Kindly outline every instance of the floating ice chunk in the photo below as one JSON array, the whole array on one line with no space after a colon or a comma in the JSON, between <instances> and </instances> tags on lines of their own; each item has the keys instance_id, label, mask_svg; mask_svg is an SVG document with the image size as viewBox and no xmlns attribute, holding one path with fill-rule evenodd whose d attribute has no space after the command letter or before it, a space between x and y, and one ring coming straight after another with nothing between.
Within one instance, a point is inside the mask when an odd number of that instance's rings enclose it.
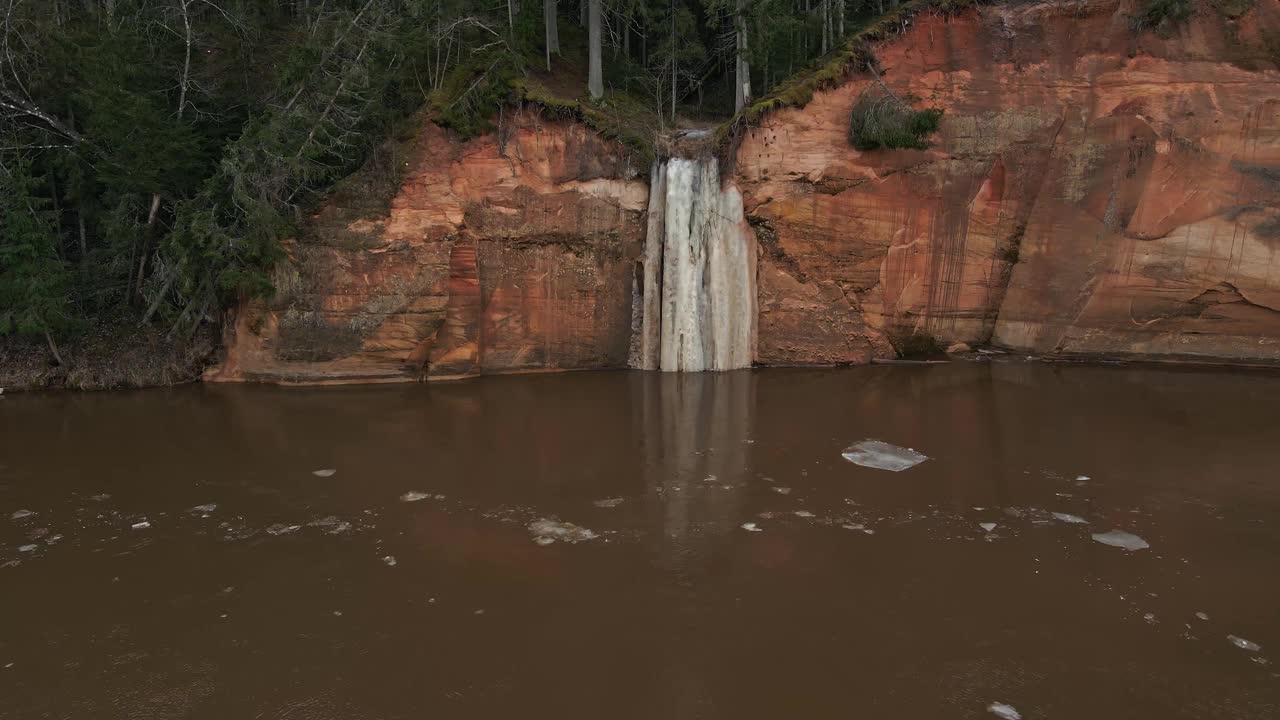
<instances>
[{"instance_id":1,"label":"floating ice chunk","mask_svg":"<svg viewBox=\"0 0 1280 720\"><path fill-rule=\"evenodd\" d=\"M288 525L281 523L276 523L266 528L266 533L276 536L287 534L297 531L302 526L298 525Z\"/></svg>"},{"instance_id":2,"label":"floating ice chunk","mask_svg":"<svg viewBox=\"0 0 1280 720\"><path fill-rule=\"evenodd\" d=\"M200 505L191 508L190 511L196 513L211 513L216 510L218 504L212 503Z\"/></svg>"},{"instance_id":3,"label":"floating ice chunk","mask_svg":"<svg viewBox=\"0 0 1280 720\"><path fill-rule=\"evenodd\" d=\"M1052 512L1053 517L1058 520L1066 523L1083 524L1088 524L1087 520L1079 516L1067 513L1056 512Z\"/></svg>"},{"instance_id":4,"label":"floating ice chunk","mask_svg":"<svg viewBox=\"0 0 1280 720\"><path fill-rule=\"evenodd\" d=\"M138 522L131 525L131 529L138 530L147 529L151 527L150 523L145 520Z\"/></svg>"},{"instance_id":5,"label":"floating ice chunk","mask_svg":"<svg viewBox=\"0 0 1280 720\"><path fill-rule=\"evenodd\" d=\"M985 523L979 523L979 527L988 533L993 531L997 527L997 523L987 522Z\"/></svg>"},{"instance_id":6,"label":"floating ice chunk","mask_svg":"<svg viewBox=\"0 0 1280 720\"><path fill-rule=\"evenodd\" d=\"M1157 622L1156 617L1154 613L1149 612L1144 614L1143 618L1146 622L1150 624L1154 624Z\"/></svg>"},{"instance_id":7,"label":"floating ice chunk","mask_svg":"<svg viewBox=\"0 0 1280 720\"><path fill-rule=\"evenodd\" d=\"M1250 659L1255 663L1261 665L1265 665L1269 664L1269 660L1267 658L1259 656L1254 656Z\"/></svg>"},{"instance_id":8,"label":"floating ice chunk","mask_svg":"<svg viewBox=\"0 0 1280 720\"><path fill-rule=\"evenodd\" d=\"M751 532L762 532L762 528L760 528L753 522L745 522L740 527L744 530Z\"/></svg>"},{"instance_id":9,"label":"floating ice chunk","mask_svg":"<svg viewBox=\"0 0 1280 720\"><path fill-rule=\"evenodd\" d=\"M31 552L37 549L39 545L33 544L29 544L18 547L19 552Z\"/></svg>"},{"instance_id":10,"label":"floating ice chunk","mask_svg":"<svg viewBox=\"0 0 1280 720\"><path fill-rule=\"evenodd\" d=\"M803 510L794 511L794 515L798 517L805 518L812 518L816 516L811 512Z\"/></svg>"},{"instance_id":11,"label":"floating ice chunk","mask_svg":"<svg viewBox=\"0 0 1280 720\"><path fill-rule=\"evenodd\" d=\"M587 541L597 538L597 534L590 530L568 522L561 522L544 518L530 523L528 529L536 541L540 538L549 538L573 544L578 542Z\"/></svg>"},{"instance_id":12,"label":"floating ice chunk","mask_svg":"<svg viewBox=\"0 0 1280 720\"><path fill-rule=\"evenodd\" d=\"M1250 652L1257 652L1261 650L1261 646L1256 643L1240 637L1232 635L1228 635L1228 640L1237 647Z\"/></svg>"},{"instance_id":13,"label":"floating ice chunk","mask_svg":"<svg viewBox=\"0 0 1280 720\"><path fill-rule=\"evenodd\" d=\"M782 495L789 495L791 492L791 488L783 486L776 486L771 488L775 492Z\"/></svg>"},{"instance_id":14,"label":"floating ice chunk","mask_svg":"<svg viewBox=\"0 0 1280 720\"><path fill-rule=\"evenodd\" d=\"M1004 720L1021 720L1021 714L1013 707L1007 704L998 702L994 702L988 705L987 710L991 713Z\"/></svg>"},{"instance_id":15,"label":"floating ice chunk","mask_svg":"<svg viewBox=\"0 0 1280 720\"><path fill-rule=\"evenodd\" d=\"M110 499L111 495L104 493L92 496L91 499L98 502L102 502L106 500Z\"/></svg>"},{"instance_id":16,"label":"floating ice chunk","mask_svg":"<svg viewBox=\"0 0 1280 720\"><path fill-rule=\"evenodd\" d=\"M534 538L534 542L539 545L544 546L552 544L556 541L554 537L544 536L539 536Z\"/></svg>"},{"instance_id":17,"label":"floating ice chunk","mask_svg":"<svg viewBox=\"0 0 1280 720\"><path fill-rule=\"evenodd\" d=\"M393 556L389 555L383 557L382 560L385 564L389 566L393 566L397 565L397 559Z\"/></svg>"},{"instance_id":18,"label":"floating ice chunk","mask_svg":"<svg viewBox=\"0 0 1280 720\"><path fill-rule=\"evenodd\" d=\"M873 439L867 439L849 446L842 455L845 459L860 466L897 472L908 469L928 459L928 457L910 448L904 448Z\"/></svg>"},{"instance_id":19,"label":"floating ice chunk","mask_svg":"<svg viewBox=\"0 0 1280 720\"><path fill-rule=\"evenodd\" d=\"M865 525L861 524L847 523L841 525L841 528L854 531L861 530L866 530Z\"/></svg>"},{"instance_id":20,"label":"floating ice chunk","mask_svg":"<svg viewBox=\"0 0 1280 720\"><path fill-rule=\"evenodd\" d=\"M619 497L617 498L611 498L594 501L593 505L598 508L613 508L618 506L624 502L626 498Z\"/></svg>"},{"instance_id":21,"label":"floating ice chunk","mask_svg":"<svg viewBox=\"0 0 1280 720\"><path fill-rule=\"evenodd\" d=\"M1203 621L1208 621L1209 619L1208 614L1201 611L1197 611L1194 616Z\"/></svg>"},{"instance_id":22,"label":"floating ice chunk","mask_svg":"<svg viewBox=\"0 0 1280 720\"><path fill-rule=\"evenodd\" d=\"M415 502L425 499L432 498L432 494L415 491L409 491L400 496L400 500L403 502Z\"/></svg>"},{"instance_id":23,"label":"floating ice chunk","mask_svg":"<svg viewBox=\"0 0 1280 720\"><path fill-rule=\"evenodd\" d=\"M35 514L34 512L26 509L21 509L12 513L11 518L15 520L26 518L31 516Z\"/></svg>"},{"instance_id":24,"label":"floating ice chunk","mask_svg":"<svg viewBox=\"0 0 1280 720\"><path fill-rule=\"evenodd\" d=\"M1084 475L1079 475L1075 478L1077 482L1086 482L1092 479L1088 476Z\"/></svg>"},{"instance_id":25,"label":"floating ice chunk","mask_svg":"<svg viewBox=\"0 0 1280 720\"><path fill-rule=\"evenodd\" d=\"M1112 530L1105 533L1093 533L1092 538L1096 541L1106 545L1122 548L1129 551L1134 551L1149 548L1149 544L1139 536L1120 530Z\"/></svg>"},{"instance_id":26,"label":"floating ice chunk","mask_svg":"<svg viewBox=\"0 0 1280 720\"><path fill-rule=\"evenodd\" d=\"M322 469L313 471L312 474L315 476L323 478L327 478L332 476L336 473L336 469L329 468L331 469Z\"/></svg>"}]
</instances>

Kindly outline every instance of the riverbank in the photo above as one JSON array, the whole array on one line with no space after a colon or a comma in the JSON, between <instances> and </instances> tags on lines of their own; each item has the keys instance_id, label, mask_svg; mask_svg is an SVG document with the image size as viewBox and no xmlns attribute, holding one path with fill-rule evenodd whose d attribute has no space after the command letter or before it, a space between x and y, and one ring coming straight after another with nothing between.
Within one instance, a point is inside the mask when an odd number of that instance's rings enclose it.
<instances>
[{"instance_id":1,"label":"riverbank","mask_svg":"<svg viewBox=\"0 0 1280 720\"><path fill-rule=\"evenodd\" d=\"M218 335L211 327L201 326L190 339L169 339L162 330L117 324L96 326L71 341L58 345L58 354L63 362L57 363L44 339L16 336L0 337L0 387L8 391L61 389L88 390L169 386L198 380L205 369L216 361Z\"/></svg>"}]
</instances>

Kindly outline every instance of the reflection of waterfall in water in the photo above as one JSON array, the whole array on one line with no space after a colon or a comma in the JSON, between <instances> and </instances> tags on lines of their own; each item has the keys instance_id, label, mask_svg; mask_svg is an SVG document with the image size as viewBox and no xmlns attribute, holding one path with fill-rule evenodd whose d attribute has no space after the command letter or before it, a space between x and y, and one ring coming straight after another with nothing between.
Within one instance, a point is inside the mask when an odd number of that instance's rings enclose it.
<instances>
[{"instance_id":1,"label":"reflection of waterfall in water","mask_svg":"<svg viewBox=\"0 0 1280 720\"><path fill-rule=\"evenodd\" d=\"M733 185L722 188L715 157L692 159L677 158L655 162L651 175L648 230L644 260L640 335L634 367L672 371L726 370L749 367L754 359L756 255L751 232L744 218L741 194Z\"/></svg>"},{"instance_id":2,"label":"reflection of waterfall in water","mask_svg":"<svg viewBox=\"0 0 1280 720\"><path fill-rule=\"evenodd\" d=\"M661 570L664 582L658 585L655 606L669 611L660 624L663 635L655 644L663 649L653 701L658 706L650 716L677 719L705 717L705 700L715 694L713 669L723 660L715 655L714 631L706 619L716 616L722 598L707 589L707 580L751 545L733 541L744 519L752 464L756 375L750 371L709 374L633 374L633 392L639 393L640 425L649 521L655 539L653 565Z\"/></svg>"}]
</instances>

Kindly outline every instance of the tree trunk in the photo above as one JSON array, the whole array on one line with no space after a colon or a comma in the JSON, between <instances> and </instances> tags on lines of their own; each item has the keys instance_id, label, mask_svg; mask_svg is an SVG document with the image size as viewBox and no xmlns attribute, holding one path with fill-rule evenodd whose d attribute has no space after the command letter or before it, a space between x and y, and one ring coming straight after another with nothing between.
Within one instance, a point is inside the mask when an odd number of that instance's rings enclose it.
<instances>
[{"instance_id":1,"label":"tree trunk","mask_svg":"<svg viewBox=\"0 0 1280 720\"><path fill-rule=\"evenodd\" d=\"M44 329L44 335L52 354L57 364L61 366L64 364L57 347L51 335L47 329Z\"/></svg>"},{"instance_id":2,"label":"tree trunk","mask_svg":"<svg viewBox=\"0 0 1280 720\"><path fill-rule=\"evenodd\" d=\"M601 42L601 13L600 0L589 0L588 11L589 53L589 75L588 88L590 96L594 99L600 99L603 95L602 63Z\"/></svg>"},{"instance_id":3,"label":"tree trunk","mask_svg":"<svg viewBox=\"0 0 1280 720\"><path fill-rule=\"evenodd\" d=\"M545 49L546 67L548 72L551 72L551 55L553 51L553 29L555 25L553 0L543 0L544 7Z\"/></svg>"},{"instance_id":4,"label":"tree trunk","mask_svg":"<svg viewBox=\"0 0 1280 720\"><path fill-rule=\"evenodd\" d=\"M671 15L671 90L672 94L671 99L671 118L674 125L676 114L677 90L677 59L675 50L676 46L676 23L675 0L672 0L670 5Z\"/></svg>"},{"instance_id":5,"label":"tree trunk","mask_svg":"<svg viewBox=\"0 0 1280 720\"><path fill-rule=\"evenodd\" d=\"M830 0L822 0L820 8L822 15L822 25L821 54L826 55L830 48L831 23Z\"/></svg>"},{"instance_id":6,"label":"tree trunk","mask_svg":"<svg viewBox=\"0 0 1280 720\"><path fill-rule=\"evenodd\" d=\"M737 0L735 23L736 66L735 71L735 112L740 112L751 99L750 76L750 67L747 59L748 41L747 28L745 14L745 0Z\"/></svg>"},{"instance_id":7,"label":"tree trunk","mask_svg":"<svg viewBox=\"0 0 1280 720\"><path fill-rule=\"evenodd\" d=\"M845 34L845 0L837 0L838 34L840 38L843 38Z\"/></svg>"},{"instance_id":8,"label":"tree trunk","mask_svg":"<svg viewBox=\"0 0 1280 720\"><path fill-rule=\"evenodd\" d=\"M87 276L88 272L88 264L89 260L87 246L87 239L86 226L82 208L77 206L78 229L80 253L80 263L82 276Z\"/></svg>"},{"instance_id":9,"label":"tree trunk","mask_svg":"<svg viewBox=\"0 0 1280 720\"><path fill-rule=\"evenodd\" d=\"M560 54L561 50L560 46L558 30L558 0L545 0L549 5L549 34L552 53Z\"/></svg>"}]
</instances>

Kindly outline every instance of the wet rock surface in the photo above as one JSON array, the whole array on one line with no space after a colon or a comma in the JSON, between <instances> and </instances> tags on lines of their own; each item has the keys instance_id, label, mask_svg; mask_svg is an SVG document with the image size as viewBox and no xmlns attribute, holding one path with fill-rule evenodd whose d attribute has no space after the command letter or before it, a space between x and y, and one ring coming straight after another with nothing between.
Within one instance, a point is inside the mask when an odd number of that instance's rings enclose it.
<instances>
[{"instance_id":1,"label":"wet rock surface","mask_svg":"<svg viewBox=\"0 0 1280 720\"><path fill-rule=\"evenodd\" d=\"M1272 375L1006 363L763 371L687 375L629 372L499 377L458 384L312 390L198 386L169 391L6 398L0 417L0 692L5 720L54 717L225 718L567 717L902 718L1272 718L1280 715L1280 681L1271 655L1280 638L1275 558L1280 551L1280 487L1273 481L1280 432L1272 421L1280 379ZM928 455L929 460L897 474L848 462L841 455L855 438L881 438ZM1116 528L1150 545L1134 553L1093 539Z\"/></svg>"}]
</instances>

